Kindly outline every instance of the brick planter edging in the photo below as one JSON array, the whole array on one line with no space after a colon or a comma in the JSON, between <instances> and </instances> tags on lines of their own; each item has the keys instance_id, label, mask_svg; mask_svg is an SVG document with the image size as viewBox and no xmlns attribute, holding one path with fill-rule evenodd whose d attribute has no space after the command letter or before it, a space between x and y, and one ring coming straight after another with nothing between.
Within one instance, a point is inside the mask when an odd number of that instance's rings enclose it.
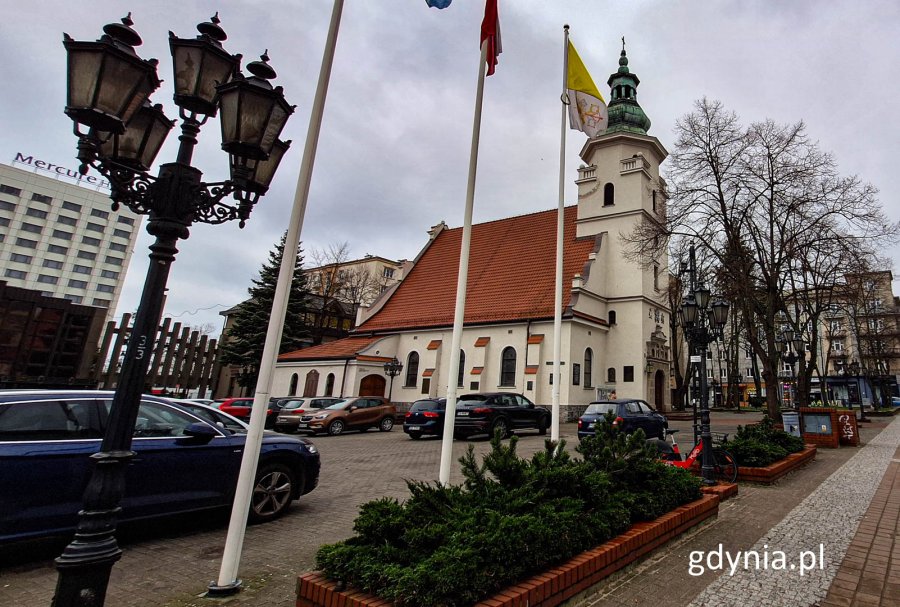
<instances>
[{"instance_id":1,"label":"brick planter edging","mask_svg":"<svg viewBox=\"0 0 900 607\"><path fill-rule=\"evenodd\" d=\"M739 466L738 471L738 481L743 481L770 484L781 477L811 461L815 457L817 449L816 445L806 445L806 448L801 452L789 454L788 456L766 467L747 467Z\"/></svg>"},{"instance_id":2,"label":"brick planter edging","mask_svg":"<svg viewBox=\"0 0 900 607\"><path fill-rule=\"evenodd\" d=\"M474 607L554 607L584 591L690 528L718 514L719 494L704 494L700 499L680 507L652 521L634 524L624 533L597 547L584 552L564 563L503 590L479 603ZM351 588L336 590L337 582L328 579L322 572L310 572L298 576L296 607L392 607L391 602Z\"/></svg>"}]
</instances>

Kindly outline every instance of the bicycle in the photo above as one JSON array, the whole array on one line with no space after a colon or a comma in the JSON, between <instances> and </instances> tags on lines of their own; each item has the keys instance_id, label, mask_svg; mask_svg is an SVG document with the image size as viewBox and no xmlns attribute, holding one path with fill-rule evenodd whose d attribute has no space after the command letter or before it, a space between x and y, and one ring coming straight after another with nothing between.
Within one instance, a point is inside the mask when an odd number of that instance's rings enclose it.
<instances>
[{"instance_id":1,"label":"bicycle","mask_svg":"<svg viewBox=\"0 0 900 607\"><path fill-rule=\"evenodd\" d=\"M665 429L666 439L650 439L656 447L661 459L665 464L690 470L695 464L699 465L702 461L703 442L699 440L685 458L683 459L674 436L679 431L676 429ZM714 446L712 450L713 460L713 476L716 480L731 483L735 482L738 472L738 467L735 459L727 450L720 446ZM720 442L726 442L728 434L717 434L717 439L721 437ZM667 439L671 438L671 442Z\"/></svg>"}]
</instances>

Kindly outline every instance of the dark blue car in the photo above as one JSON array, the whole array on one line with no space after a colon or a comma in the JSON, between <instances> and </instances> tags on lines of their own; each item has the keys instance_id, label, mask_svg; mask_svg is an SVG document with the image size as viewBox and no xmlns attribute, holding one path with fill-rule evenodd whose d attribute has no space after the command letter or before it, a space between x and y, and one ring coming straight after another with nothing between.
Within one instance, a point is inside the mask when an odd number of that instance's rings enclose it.
<instances>
[{"instance_id":1,"label":"dark blue car","mask_svg":"<svg viewBox=\"0 0 900 607\"><path fill-rule=\"evenodd\" d=\"M625 433L631 433L638 429L642 429L647 438L658 438L665 439L665 429L669 426L666 417L653 410L649 404L642 400L636 399L616 399L618 400L597 401L590 403L584 413L578 420L578 436L580 440L590 436L594 436L596 425L610 412L613 416L613 426Z\"/></svg>"},{"instance_id":2,"label":"dark blue car","mask_svg":"<svg viewBox=\"0 0 900 607\"><path fill-rule=\"evenodd\" d=\"M112 400L112 392L90 391L0 391L0 543L74 532L85 488L92 470L90 456L99 451ZM225 507L232 503L247 434L218 425L168 400L152 396L142 396L131 448L136 454L129 464L120 520L127 521ZM320 465L318 449L307 439L267 433L263 438L249 518L254 522L269 521L283 514L293 501L316 488Z\"/></svg>"},{"instance_id":3,"label":"dark blue car","mask_svg":"<svg viewBox=\"0 0 900 607\"><path fill-rule=\"evenodd\" d=\"M404 417L403 431L413 439L417 439L423 436L442 436L445 422L446 398L438 399L424 399L414 402Z\"/></svg>"}]
</instances>

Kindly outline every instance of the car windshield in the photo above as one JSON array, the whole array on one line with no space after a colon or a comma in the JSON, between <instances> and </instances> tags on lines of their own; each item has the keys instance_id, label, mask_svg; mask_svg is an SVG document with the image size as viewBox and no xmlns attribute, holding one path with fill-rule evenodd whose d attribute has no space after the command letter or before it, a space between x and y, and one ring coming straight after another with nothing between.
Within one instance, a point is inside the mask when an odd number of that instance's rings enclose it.
<instances>
[{"instance_id":1,"label":"car windshield","mask_svg":"<svg viewBox=\"0 0 900 607\"><path fill-rule=\"evenodd\" d=\"M305 401L303 400L287 400L285 401L281 401L283 409L296 409L304 407Z\"/></svg>"},{"instance_id":2,"label":"car windshield","mask_svg":"<svg viewBox=\"0 0 900 607\"><path fill-rule=\"evenodd\" d=\"M588 406L584 414L589 414L604 415L611 412L616 413L618 405L611 403L593 403Z\"/></svg>"},{"instance_id":3,"label":"car windshield","mask_svg":"<svg viewBox=\"0 0 900 607\"><path fill-rule=\"evenodd\" d=\"M341 400L325 408L328 410L339 410L344 409L347 405L349 401L347 400Z\"/></svg>"}]
</instances>

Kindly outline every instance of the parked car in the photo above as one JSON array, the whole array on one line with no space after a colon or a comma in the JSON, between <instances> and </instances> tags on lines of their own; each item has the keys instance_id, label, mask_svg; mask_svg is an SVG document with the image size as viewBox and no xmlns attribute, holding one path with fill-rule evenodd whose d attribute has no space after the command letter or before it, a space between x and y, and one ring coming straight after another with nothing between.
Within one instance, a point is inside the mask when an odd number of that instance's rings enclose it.
<instances>
[{"instance_id":1,"label":"parked car","mask_svg":"<svg viewBox=\"0 0 900 607\"><path fill-rule=\"evenodd\" d=\"M345 399L329 406L316 413L302 415L298 427L299 431L315 434L320 433L326 433L330 435L338 435L349 429L356 429L362 431L376 427L381 431L386 432L392 430L397 409L387 399L382 397L364 396Z\"/></svg>"},{"instance_id":2,"label":"parked car","mask_svg":"<svg viewBox=\"0 0 900 607\"><path fill-rule=\"evenodd\" d=\"M509 436L512 432L523 429L537 429L540 435L544 435L551 424L551 414L549 409L537 406L521 394L505 392L465 394L458 398L455 420L454 437L463 438L477 434L487 434L492 436L499 430L503 437Z\"/></svg>"},{"instance_id":3,"label":"parked car","mask_svg":"<svg viewBox=\"0 0 900 607\"><path fill-rule=\"evenodd\" d=\"M110 391L0 391L0 543L74 532L84 492L94 466L91 455L100 451L113 397ZM136 454L127 468L119 521L133 521L180 513L229 507L233 500L247 434L224 429L168 399L142 395L131 447ZM311 441L273 433L263 436L249 518L255 523L279 518L295 499L313 490L318 483L320 467L319 453Z\"/></svg>"},{"instance_id":4,"label":"parked car","mask_svg":"<svg viewBox=\"0 0 900 607\"><path fill-rule=\"evenodd\" d=\"M442 436L445 420L446 399L441 398L437 399L424 399L415 401L406 414L404 419L403 430L412 439L418 439L425 435Z\"/></svg>"},{"instance_id":5,"label":"parked car","mask_svg":"<svg viewBox=\"0 0 900 607\"><path fill-rule=\"evenodd\" d=\"M665 439L665 429L669 426L666 417L657 412L645 401L637 399L617 399L615 400L597 401L590 403L584 413L578 420L578 436L580 440L595 434L595 427L609 412L614 415L613 425L626 433L630 433L640 428L644 431L647 438L654 438Z\"/></svg>"},{"instance_id":6,"label":"parked car","mask_svg":"<svg viewBox=\"0 0 900 607\"><path fill-rule=\"evenodd\" d=\"M253 397L232 397L224 400L220 402L218 408L222 411L243 421L249 423L254 399ZM273 429L280 407L279 402L284 398L275 397L270 399L266 414L265 428Z\"/></svg>"},{"instance_id":7,"label":"parked car","mask_svg":"<svg viewBox=\"0 0 900 607\"><path fill-rule=\"evenodd\" d=\"M289 433L296 432L302 416L324 408L341 401L343 399L335 397L312 397L298 398L297 397L284 399L279 405L281 407L275 419L274 428L276 431Z\"/></svg>"}]
</instances>

